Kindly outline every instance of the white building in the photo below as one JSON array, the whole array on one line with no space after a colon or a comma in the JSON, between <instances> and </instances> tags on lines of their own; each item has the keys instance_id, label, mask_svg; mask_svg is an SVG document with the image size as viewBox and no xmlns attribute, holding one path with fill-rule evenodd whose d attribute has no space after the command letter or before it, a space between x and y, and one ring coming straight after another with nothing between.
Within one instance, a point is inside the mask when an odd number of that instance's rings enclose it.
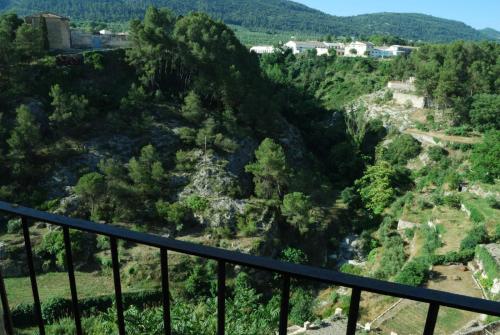
<instances>
[{"instance_id":1,"label":"white building","mask_svg":"<svg viewBox=\"0 0 500 335\"><path fill-rule=\"evenodd\" d=\"M405 55L405 54L407 55L414 51L414 50L418 48L415 47L407 46L393 45L389 48L392 50L394 56Z\"/></svg>"},{"instance_id":2,"label":"white building","mask_svg":"<svg viewBox=\"0 0 500 335\"><path fill-rule=\"evenodd\" d=\"M284 46L292 50L293 54L298 54L311 50L316 50L318 55L321 55L328 54L328 48L326 44L322 42L314 41L288 41Z\"/></svg>"},{"instance_id":3,"label":"white building","mask_svg":"<svg viewBox=\"0 0 500 335\"><path fill-rule=\"evenodd\" d=\"M99 33L101 35L111 35L114 33L108 30L104 29L102 30L100 30Z\"/></svg>"},{"instance_id":4,"label":"white building","mask_svg":"<svg viewBox=\"0 0 500 335\"><path fill-rule=\"evenodd\" d=\"M369 42L363 42L358 41L348 44L345 48L345 56L352 57L367 57L371 56L372 50L373 52L374 47L373 43Z\"/></svg>"},{"instance_id":5,"label":"white building","mask_svg":"<svg viewBox=\"0 0 500 335\"><path fill-rule=\"evenodd\" d=\"M254 46L251 48L250 49L251 52L254 52L258 54L270 54L275 52L276 50L276 48L272 46L268 46L264 45L262 46Z\"/></svg>"},{"instance_id":6,"label":"white building","mask_svg":"<svg viewBox=\"0 0 500 335\"><path fill-rule=\"evenodd\" d=\"M330 53L333 50L335 50L336 55L339 56L344 56L345 52L345 46L347 46L343 43L338 43L324 42L324 44L330 49Z\"/></svg>"},{"instance_id":7,"label":"white building","mask_svg":"<svg viewBox=\"0 0 500 335\"><path fill-rule=\"evenodd\" d=\"M329 55L329 50L330 52L329 48L325 46L325 47L316 48L316 50L317 56L328 55Z\"/></svg>"}]
</instances>

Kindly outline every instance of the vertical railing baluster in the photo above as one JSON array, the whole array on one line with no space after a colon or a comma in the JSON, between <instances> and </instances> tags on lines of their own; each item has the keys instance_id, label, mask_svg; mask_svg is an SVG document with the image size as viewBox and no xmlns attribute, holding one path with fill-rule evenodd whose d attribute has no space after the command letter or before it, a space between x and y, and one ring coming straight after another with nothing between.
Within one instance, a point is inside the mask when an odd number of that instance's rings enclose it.
<instances>
[{"instance_id":1,"label":"vertical railing baluster","mask_svg":"<svg viewBox=\"0 0 500 335\"><path fill-rule=\"evenodd\" d=\"M218 322L217 331L217 335L224 335L225 331L225 300L226 284L225 279L226 281L226 275L225 262L219 259L218 264L218 288L217 311Z\"/></svg>"},{"instance_id":2,"label":"vertical railing baluster","mask_svg":"<svg viewBox=\"0 0 500 335\"><path fill-rule=\"evenodd\" d=\"M423 334L426 335L430 335L434 334L434 331L438 315L440 305L436 303L431 303L429 306L426 322Z\"/></svg>"},{"instance_id":3,"label":"vertical railing baluster","mask_svg":"<svg viewBox=\"0 0 500 335\"><path fill-rule=\"evenodd\" d=\"M71 241L69 232L69 228L65 226L63 229L63 233L65 246L66 260L71 293L73 312L75 322L76 332L77 335L81 335L83 334L82 330L80 312L79 308L77 292L72 253L71 245Z\"/></svg>"},{"instance_id":4,"label":"vertical railing baluster","mask_svg":"<svg viewBox=\"0 0 500 335\"><path fill-rule=\"evenodd\" d=\"M3 310L4 322L5 330L7 334L8 335L13 335L13 327L11 313L9 305L4 281L2 272L0 267L0 294Z\"/></svg>"},{"instance_id":5,"label":"vertical railing baluster","mask_svg":"<svg viewBox=\"0 0 500 335\"><path fill-rule=\"evenodd\" d=\"M288 321L289 300L290 296L290 278L289 274L283 274L283 280L281 294L280 318L279 325L279 335L287 335Z\"/></svg>"},{"instance_id":6,"label":"vertical railing baluster","mask_svg":"<svg viewBox=\"0 0 500 335\"><path fill-rule=\"evenodd\" d=\"M25 244L25 247L31 283L34 302L35 315L37 319L39 331L39 335L45 335L44 322L42 316L41 307L37 283L33 257L32 249L29 232L28 220L26 217L22 217L22 226Z\"/></svg>"},{"instance_id":7,"label":"vertical railing baluster","mask_svg":"<svg viewBox=\"0 0 500 335\"><path fill-rule=\"evenodd\" d=\"M165 249L160 249L161 267L162 282L163 310L163 318L165 334L167 335L171 335L171 326L170 303L169 279L168 272L168 251Z\"/></svg>"},{"instance_id":8,"label":"vertical railing baluster","mask_svg":"<svg viewBox=\"0 0 500 335\"><path fill-rule=\"evenodd\" d=\"M353 288L351 293L351 297L349 310L348 321L346 332L347 335L354 335L356 332L357 323L359 312L359 306L360 302L361 290L358 288Z\"/></svg>"},{"instance_id":9,"label":"vertical railing baluster","mask_svg":"<svg viewBox=\"0 0 500 335\"><path fill-rule=\"evenodd\" d=\"M121 285L120 276L120 267L118 255L117 241L115 237L110 237L110 242L112 261L113 273L115 292L115 299L117 315L118 327L119 335L125 335L125 327L123 307L123 302Z\"/></svg>"}]
</instances>

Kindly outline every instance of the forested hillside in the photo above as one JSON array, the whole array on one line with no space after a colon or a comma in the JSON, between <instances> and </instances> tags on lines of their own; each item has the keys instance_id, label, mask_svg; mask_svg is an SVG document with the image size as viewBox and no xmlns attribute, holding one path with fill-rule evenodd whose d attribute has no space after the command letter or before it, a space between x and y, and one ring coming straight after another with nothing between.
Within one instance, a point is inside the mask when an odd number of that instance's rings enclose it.
<instances>
[{"instance_id":1,"label":"forested hillside","mask_svg":"<svg viewBox=\"0 0 500 335\"><path fill-rule=\"evenodd\" d=\"M35 0L1 0L0 5L0 10L14 10L20 14L29 14L39 11L50 11L69 16L74 20L111 22L122 22L142 17L148 5L152 5L171 8L175 13L184 15L191 11L198 11L207 13L215 18L222 19L225 23L237 25L252 29L277 32L282 31L290 32L342 36L370 36L376 34L392 35L412 40L435 41L471 40L486 39L486 35L460 22L438 18L421 14L409 14L383 13L348 17L332 16L291 1L283 0L264 0L248 1L234 0L212 1L204 0L200 1L190 0L142 0L138 1L116 0L107 1L79 0L64 1L52 0L39 1Z\"/></svg>"}]
</instances>

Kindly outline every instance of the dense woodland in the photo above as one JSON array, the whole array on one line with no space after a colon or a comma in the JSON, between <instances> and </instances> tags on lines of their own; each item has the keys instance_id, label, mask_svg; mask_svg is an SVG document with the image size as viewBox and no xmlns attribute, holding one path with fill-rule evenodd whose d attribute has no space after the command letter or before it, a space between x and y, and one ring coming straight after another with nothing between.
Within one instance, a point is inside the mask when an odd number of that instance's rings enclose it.
<instances>
[{"instance_id":1,"label":"dense woodland","mask_svg":"<svg viewBox=\"0 0 500 335\"><path fill-rule=\"evenodd\" d=\"M36 208L181 238L191 233L210 234L210 244L224 248L224 239L257 238L250 252L293 262L336 268L336 264L325 257L328 251L336 250L345 235L356 232L363 238L365 251L374 266L366 273L347 265L340 270L417 286L428 280L429 265L470 260L478 243L499 241L500 227L487 230L482 217L461 243L460 250L437 256L439 238L436 230L422 230L426 240L421 256L407 260L404 238L394 230L399 214L406 209L460 205L457 193L463 180L495 185L500 175L500 45L489 42L457 42L447 45L426 45L410 56L389 61L309 55L294 56L288 51L260 57L248 51L225 24L197 12L179 18L168 10L149 7L143 20L131 21L131 49L102 52L84 52L82 65L60 65L46 49L46 33L26 25L14 13L0 16L0 199ZM346 106L362 95L382 89L390 79L406 79L416 74L418 90L428 95L443 118L429 117L423 128L483 136L478 144L452 147L467 158L459 161L439 146L429 150L430 163L415 171L406 165L424 150L418 141L377 119L367 120L361 111L348 114ZM183 260L173 270L174 334L213 334L215 327L215 264L199 260ZM279 297L266 283L279 287L279 278L233 269L229 271L228 328L230 334L272 334L278 319ZM72 232L76 262L109 272L109 256L102 255L108 248L107 240ZM40 273L58 272L65 268L61 231L53 230L45 233L35 248ZM115 314L104 298L84 302L90 306L84 324L90 334L115 334ZM126 313L128 331L135 334L161 334L161 308L142 309L132 304ZM294 324L315 318L313 302L318 288L306 283L294 282L290 318ZM50 334L73 334L71 318L59 320L69 308L65 299L55 299L44 304L44 315L52 324ZM127 279L157 278L158 263L156 267L140 263L127 272ZM5 234L20 233L19 221L2 218ZM229 219L215 220L225 211L242 202L245 209ZM349 299L344 296L331 298L346 309ZM30 314L30 305L17 309L21 316ZM134 246L122 244L120 249L123 253ZM182 318L191 313L197 305L189 322ZM490 207L499 206L493 198Z\"/></svg>"},{"instance_id":2,"label":"dense woodland","mask_svg":"<svg viewBox=\"0 0 500 335\"><path fill-rule=\"evenodd\" d=\"M397 36L416 41L434 41L447 42L460 39L467 40L496 39L495 31L479 31L460 22L433 17L428 15L416 14L383 13L345 17L329 15L294 2L282 0L263 0L255 1L227 0L221 1L149 0L133 1L121 0L103 1L81 0L66 1L48 0L43 1L31 0L14 1L10 0L2 0L0 4L0 10L13 10L20 14L31 14L37 11L50 11L69 16L75 21L120 22L126 22L132 19L142 18L148 5L171 8L175 13L184 15L193 11L205 12L217 19L222 19L225 23L244 27L250 29L271 32L277 32L281 31L321 35L350 36L362 37L377 34Z\"/></svg>"}]
</instances>

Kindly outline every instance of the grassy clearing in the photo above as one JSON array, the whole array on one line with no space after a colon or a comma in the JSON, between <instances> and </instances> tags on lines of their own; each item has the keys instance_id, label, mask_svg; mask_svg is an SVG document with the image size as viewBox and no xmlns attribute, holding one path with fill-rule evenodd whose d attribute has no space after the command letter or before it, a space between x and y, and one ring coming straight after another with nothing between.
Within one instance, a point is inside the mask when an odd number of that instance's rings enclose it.
<instances>
[{"instance_id":1,"label":"grassy clearing","mask_svg":"<svg viewBox=\"0 0 500 335\"><path fill-rule=\"evenodd\" d=\"M78 294L79 298L85 298L113 294L114 292L113 279L111 275L104 275L97 273L93 273L75 272ZM70 290L67 272L55 273L41 274L37 276L37 281L41 302L53 297L59 297L70 298ZM32 303L33 301L29 277L23 277L19 278L6 278L5 283L8 295L10 305L14 307L22 303ZM124 292L131 292L141 290L145 283L138 285L122 287ZM156 287L155 283L149 282L149 288Z\"/></svg>"},{"instance_id":2,"label":"grassy clearing","mask_svg":"<svg viewBox=\"0 0 500 335\"><path fill-rule=\"evenodd\" d=\"M433 289L444 291L475 297L481 297L481 293L474 283L470 272L462 272L459 267L452 265L450 266L437 266L433 268L434 275L434 279L429 281L427 287ZM422 332L425 322L428 306L427 304L415 302L411 302L403 308L399 309L398 313L389 318L380 326L384 333L396 332L401 335L408 334L418 334ZM435 334L451 334L455 331L461 328L470 321L479 317L479 314L444 307L440 309Z\"/></svg>"},{"instance_id":3,"label":"grassy clearing","mask_svg":"<svg viewBox=\"0 0 500 335\"><path fill-rule=\"evenodd\" d=\"M460 243L464 237L464 233L470 230L473 225L465 213L462 211L445 206L439 206L432 209L421 210L413 209L405 211L402 216L402 220L418 223L418 224L427 225L429 221L432 221L436 226L441 236L441 241L443 242L443 246L435 251L438 254L444 254L450 251L459 251ZM418 257L420 248L423 242L422 238L417 228L413 250L411 254Z\"/></svg>"},{"instance_id":4,"label":"grassy clearing","mask_svg":"<svg viewBox=\"0 0 500 335\"><path fill-rule=\"evenodd\" d=\"M433 220L437 227L440 234L440 238L443 244L442 247L436 250L436 254L445 254L451 251L459 251L461 240L465 237L464 232L471 230L473 225L470 221L465 213L457 209L453 209L448 207L438 207L433 211L433 215L436 219Z\"/></svg>"},{"instance_id":5,"label":"grassy clearing","mask_svg":"<svg viewBox=\"0 0 500 335\"><path fill-rule=\"evenodd\" d=\"M419 224L427 224L430 219L432 218L432 214L433 210L431 209L424 209L412 208L410 209L405 209L401 216L402 220L411 222Z\"/></svg>"},{"instance_id":6,"label":"grassy clearing","mask_svg":"<svg viewBox=\"0 0 500 335\"><path fill-rule=\"evenodd\" d=\"M399 311L399 313L392 318L383 323L380 327L384 333L395 332L400 335L411 335L423 333L428 307L425 303L414 302ZM435 334L438 335L448 335L461 328L473 319L478 317L478 315L473 313L444 307L440 309L436 325Z\"/></svg>"}]
</instances>

